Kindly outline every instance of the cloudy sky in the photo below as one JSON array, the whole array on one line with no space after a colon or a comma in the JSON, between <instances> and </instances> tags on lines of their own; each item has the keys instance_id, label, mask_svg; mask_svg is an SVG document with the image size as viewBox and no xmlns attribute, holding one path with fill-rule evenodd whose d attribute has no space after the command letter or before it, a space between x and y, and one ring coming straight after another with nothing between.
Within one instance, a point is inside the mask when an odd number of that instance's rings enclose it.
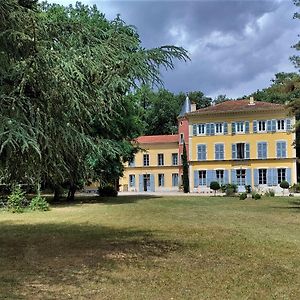
<instances>
[{"instance_id":1,"label":"cloudy sky","mask_svg":"<svg viewBox=\"0 0 300 300\"><path fill-rule=\"evenodd\" d=\"M163 78L166 88L174 92L201 90L207 95L214 97L220 94L225 94L229 97L236 98L250 93L270 85L270 81L276 72L290 72L295 70L288 58L296 52L290 47L297 42L299 31L299 20L294 20L293 17L296 7L291 0L237 0L233 1L221 0L175 1L164 0L156 1L117 1L81 0L81 2L90 5L95 4L105 14L108 19L112 19L118 14L128 23L136 26L145 47L153 47L170 44L181 46L188 50L191 58L191 62L185 63L176 63L176 70L163 72ZM65 5L77 2L70 0L50 0L56 3Z\"/></svg>"}]
</instances>

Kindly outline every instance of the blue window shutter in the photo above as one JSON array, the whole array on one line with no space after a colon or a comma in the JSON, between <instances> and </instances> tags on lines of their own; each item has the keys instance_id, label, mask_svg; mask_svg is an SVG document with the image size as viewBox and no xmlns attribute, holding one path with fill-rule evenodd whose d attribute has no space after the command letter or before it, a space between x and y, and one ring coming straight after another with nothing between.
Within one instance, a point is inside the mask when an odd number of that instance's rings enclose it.
<instances>
[{"instance_id":1,"label":"blue window shutter","mask_svg":"<svg viewBox=\"0 0 300 300\"><path fill-rule=\"evenodd\" d=\"M193 135L196 136L197 134L197 124L193 124Z\"/></svg>"},{"instance_id":2,"label":"blue window shutter","mask_svg":"<svg viewBox=\"0 0 300 300\"><path fill-rule=\"evenodd\" d=\"M232 159L236 159L237 157L236 144L232 144Z\"/></svg>"},{"instance_id":3,"label":"blue window shutter","mask_svg":"<svg viewBox=\"0 0 300 300\"><path fill-rule=\"evenodd\" d=\"M224 144L220 144L220 159L223 160L224 160Z\"/></svg>"},{"instance_id":4,"label":"blue window shutter","mask_svg":"<svg viewBox=\"0 0 300 300\"><path fill-rule=\"evenodd\" d=\"M291 168L287 168L286 171L286 180L291 186Z\"/></svg>"},{"instance_id":5,"label":"blue window shutter","mask_svg":"<svg viewBox=\"0 0 300 300\"><path fill-rule=\"evenodd\" d=\"M263 152L262 150L263 154L263 158L266 159L267 159L268 145L266 141L263 146Z\"/></svg>"},{"instance_id":6,"label":"blue window shutter","mask_svg":"<svg viewBox=\"0 0 300 300\"><path fill-rule=\"evenodd\" d=\"M250 145L251 144L247 143L245 145L245 159L250 159Z\"/></svg>"},{"instance_id":7,"label":"blue window shutter","mask_svg":"<svg viewBox=\"0 0 300 300\"><path fill-rule=\"evenodd\" d=\"M229 183L229 175L228 177L229 173L228 175L228 170L224 170L224 182L225 184Z\"/></svg>"},{"instance_id":8,"label":"blue window shutter","mask_svg":"<svg viewBox=\"0 0 300 300\"><path fill-rule=\"evenodd\" d=\"M235 122L232 122L232 134L235 134L236 132L235 126Z\"/></svg>"},{"instance_id":9,"label":"blue window shutter","mask_svg":"<svg viewBox=\"0 0 300 300\"><path fill-rule=\"evenodd\" d=\"M206 156L206 145L202 145L202 160L206 160L207 159Z\"/></svg>"},{"instance_id":10,"label":"blue window shutter","mask_svg":"<svg viewBox=\"0 0 300 300\"><path fill-rule=\"evenodd\" d=\"M236 170L232 169L231 170L231 182L232 184L236 184L237 183L236 176Z\"/></svg>"},{"instance_id":11,"label":"blue window shutter","mask_svg":"<svg viewBox=\"0 0 300 300\"><path fill-rule=\"evenodd\" d=\"M281 142L276 142L276 157L279 158L281 157Z\"/></svg>"},{"instance_id":12,"label":"blue window shutter","mask_svg":"<svg viewBox=\"0 0 300 300\"><path fill-rule=\"evenodd\" d=\"M272 130L272 124L271 120L267 120L267 132L271 132Z\"/></svg>"},{"instance_id":13,"label":"blue window shutter","mask_svg":"<svg viewBox=\"0 0 300 300\"><path fill-rule=\"evenodd\" d=\"M249 133L249 121L245 121L245 133Z\"/></svg>"},{"instance_id":14,"label":"blue window shutter","mask_svg":"<svg viewBox=\"0 0 300 300\"><path fill-rule=\"evenodd\" d=\"M194 188L198 188L199 184L199 174L198 170L195 170L194 173Z\"/></svg>"},{"instance_id":15,"label":"blue window shutter","mask_svg":"<svg viewBox=\"0 0 300 300\"><path fill-rule=\"evenodd\" d=\"M143 175L139 175L139 191L142 192L144 191L143 184Z\"/></svg>"},{"instance_id":16,"label":"blue window shutter","mask_svg":"<svg viewBox=\"0 0 300 300\"><path fill-rule=\"evenodd\" d=\"M258 159L262 159L262 143L260 142L258 143L257 144L257 155Z\"/></svg>"},{"instance_id":17,"label":"blue window shutter","mask_svg":"<svg viewBox=\"0 0 300 300\"><path fill-rule=\"evenodd\" d=\"M206 176L206 184L209 188L211 182L213 181L213 170L208 170Z\"/></svg>"},{"instance_id":18,"label":"blue window shutter","mask_svg":"<svg viewBox=\"0 0 300 300\"><path fill-rule=\"evenodd\" d=\"M254 186L258 186L259 185L258 170L259 169L254 169Z\"/></svg>"},{"instance_id":19,"label":"blue window shutter","mask_svg":"<svg viewBox=\"0 0 300 300\"><path fill-rule=\"evenodd\" d=\"M246 185L252 185L251 174L251 169L246 169Z\"/></svg>"},{"instance_id":20,"label":"blue window shutter","mask_svg":"<svg viewBox=\"0 0 300 300\"><path fill-rule=\"evenodd\" d=\"M210 135L211 134L210 130L211 128L209 123L207 123L206 126L206 135Z\"/></svg>"},{"instance_id":21,"label":"blue window shutter","mask_svg":"<svg viewBox=\"0 0 300 300\"><path fill-rule=\"evenodd\" d=\"M219 144L215 144L215 159L217 160L221 159L219 157Z\"/></svg>"},{"instance_id":22,"label":"blue window shutter","mask_svg":"<svg viewBox=\"0 0 300 300\"><path fill-rule=\"evenodd\" d=\"M276 186L278 183L278 176L277 171L278 173L277 169L273 168L272 170L274 170L272 172L273 174L272 178L273 176L273 186Z\"/></svg>"},{"instance_id":23,"label":"blue window shutter","mask_svg":"<svg viewBox=\"0 0 300 300\"><path fill-rule=\"evenodd\" d=\"M202 149L201 146L203 145L197 145L197 160L200 161L201 159L201 153Z\"/></svg>"},{"instance_id":24,"label":"blue window shutter","mask_svg":"<svg viewBox=\"0 0 300 300\"><path fill-rule=\"evenodd\" d=\"M135 187L135 175L133 175L132 179L133 177L132 184L133 182L133 187Z\"/></svg>"},{"instance_id":25,"label":"blue window shutter","mask_svg":"<svg viewBox=\"0 0 300 300\"><path fill-rule=\"evenodd\" d=\"M286 129L288 132L291 131L291 119L286 119Z\"/></svg>"},{"instance_id":26,"label":"blue window shutter","mask_svg":"<svg viewBox=\"0 0 300 300\"><path fill-rule=\"evenodd\" d=\"M211 127L210 134L213 135L215 134L215 127L214 123L211 123L210 126Z\"/></svg>"},{"instance_id":27,"label":"blue window shutter","mask_svg":"<svg viewBox=\"0 0 300 300\"><path fill-rule=\"evenodd\" d=\"M253 122L253 133L257 133L257 122L255 119Z\"/></svg>"},{"instance_id":28,"label":"blue window shutter","mask_svg":"<svg viewBox=\"0 0 300 300\"><path fill-rule=\"evenodd\" d=\"M229 123L225 122L223 124L224 129L223 130L225 135L228 134L228 124Z\"/></svg>"},{"instance_id":29,"label":"blue window shutter","mask_svg":"<svg viewBox=\"0 0 300 300\"><path fill-rule=\"evenodd\" d=\"M268 170L267 168L267 184L268 186L272 186L273 184L273 169L269 168Z\"/></svg>"},{"instance_id":30,"label":"blue window shutter","mask_svg":"<svg viewBox=\"0 0 300 300\"><path fill-rule=\"evenodd\" d=\"M154 192L155 190L154 177L155 176L151 174L150 177L150 191Z\"/></svg>"},{"instance_id":31,"label":"blue window shutter","mask_svg":"<svg viewBox=\"0 0 300 300\"><path fill-rule=\"evenodd\" d=\"M286 158L287 156L286 142L285 141L281 143L281 150L282 158Z\"/></svg>"},{"instance_id":32,"label":"blue window shutter","mask_svg":"<svg viewBox=\"0 0 300 300\"><path fill-rule=\"evenodd\" d=\"M272 132L276 132L276 120L274 119L272 119Z\"/></svg>"}]
</instances>

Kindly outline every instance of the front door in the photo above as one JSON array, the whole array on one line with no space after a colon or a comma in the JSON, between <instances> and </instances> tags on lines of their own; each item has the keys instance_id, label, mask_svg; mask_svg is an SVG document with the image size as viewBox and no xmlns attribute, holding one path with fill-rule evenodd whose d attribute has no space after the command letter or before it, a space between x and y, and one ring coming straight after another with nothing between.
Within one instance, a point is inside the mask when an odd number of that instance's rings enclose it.
<instances>
[{"instance_id":1,"label":"front door","mask_svg":"<svg viewBox=\"0 0 300 300\"><path fill-rule=\"evenodd\" d=\"M246 170L244 169L239 169L241 170L236 170L236 174L238 190L239 193L244 192L246 191L245 187L246 183Z\"/></svg>"}]
</instances>

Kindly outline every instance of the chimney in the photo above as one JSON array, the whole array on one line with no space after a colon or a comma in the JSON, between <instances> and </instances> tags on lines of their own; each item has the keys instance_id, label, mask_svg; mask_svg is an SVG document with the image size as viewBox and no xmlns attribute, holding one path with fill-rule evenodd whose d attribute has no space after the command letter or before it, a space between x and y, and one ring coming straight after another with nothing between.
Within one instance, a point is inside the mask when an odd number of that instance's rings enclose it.
<instances>
[{"instance_id":1,"label":"chimney","mask_svg":"<svg viewBox=\"0 0 300 300\"><path fill-rule=\"evenodd\" d=\"M196 111L196 103L192 103L191 106L191 112Z\"/></svg>"},{"instance_id":2,"label":"chimney","mask_svg":"<svg viewBox=\"0 0 300 300\"><path fill-rule=\"evenodd\" d=\"M249 105L255 105L254 97L251 96L250 98Z\"/></svg>"}]
</instances>

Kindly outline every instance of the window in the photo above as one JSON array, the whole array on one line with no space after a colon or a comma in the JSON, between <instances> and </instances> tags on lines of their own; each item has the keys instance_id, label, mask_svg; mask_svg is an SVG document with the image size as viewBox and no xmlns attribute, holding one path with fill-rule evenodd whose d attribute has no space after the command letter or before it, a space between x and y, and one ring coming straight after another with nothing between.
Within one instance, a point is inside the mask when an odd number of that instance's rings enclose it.
<instances>
[{"instance_id":1,"label":"window","mask_svg":"<svg viewBox=\"0 0 300 300\"><path fill-rule=\"evenodd\" d=\"M172 176L172 186L174 187L178 186L178 173L173 173Z\"/></svg>"},{"instance_id":2,"label":"window","mask_svg":"<svg viewBox=\"0 0 300 300\"><path fill-rule=\"evenodd\" d=\"M172 153L172 165L175 165L173 166L178 165L178 154L176 153Z\"/></svg>"},{"instance_id":3,"label":"window","mask_svg":"<svg viewBox=\"0 0 300 300\"><path fill-rule=\"evenodd\" d=\"M261 142L257 143L257 158L260 159L266 159L267 157L267 143L265 142Z\"/></svg>"},{"instance_id":4,"label":"window","mask_svg":"<svg viewBox=\"0 0 300 300\"><path fill-rule=\"evenodd\" d=\"M164 154L158 154L158 164L159 166L163 166L164 164Z\"/></svg>"},{"instance_id":5,"label":"window","mask_svg":"<svg viewBox=\"0 0 300 300\"><path fill-rule=\"evenodd\" d=\"M277 130L280 131L284 131L285 129L285 120L283 119L279 120L277 120Z\"/></svg>"},{"instance_id":6,"label":"window","mask_svg":"<svg viewBox=\"0 0 300 300\"><path fill-rule=\"evenodd\" d=\"M261 121L263 120L259 121L258 122L258 132L265 132L266 130L266 121Z\"/></svg>"},{"instance_id":7,"label":"window","mask_svg":"<svg viewBox=\"0 0 300 300\"><path fill-rule=\"evenodd\" d=\"M278 141L276 144L277 159L278 158L286 158L286 142L284 141Z\"/></svg>"},{"instance_id":8,"label":"window","mask_svg":"<svg viewBox=\"0 0 300 300\"><path fill-rule=\"evenodd\" d=\"M198 161L202 160L206 160L206 145L204 144L200 144L197 146L198 154L197 152L198 156Z\"/></svg>"},{"instance_id":9,"label":"window","mask_svg":"<svg viewBox=\"0 0 300 300\"><path fill-rule=\"evenodd\" d=\"M244 186L246 183L246 170L244 169L239 169L241 170L236 170L237 184L237 185L242 186Z\"/></svg>"},{"instance_id":10,"label":"window","mask_svg":"<svg viewBox=\"0 0 300 300\"><path fill-rule=\"evenodd\" d=\"M143 157L143 166L149 166L149 154L144 154Z\"/></svg>"},{"instance_id":11,"label":"window","mask_svg":"<svg viewBox=\"0 0 300 300\"><path fill-rule=\"evenodd\" d=\"M216 170L216 178L220 185L222 185L224 182L224 170Z\"/></svg>"},{"instance_id":12,"label":"window","mask_svg":"<svg viewBox=\"0 0 300 300\"><path fill-rule=\"evenodd\" d=\"M129 175L129 186L131 187L135 187L135 175Z\"/></svg>"},{"instance_id":13,"label":"window","mask_svg":"<svg viewBox=\"0 0 300 300\"><path fill-rule=\"evenodd\" d=\"M180 144L183 144L184 142L184 135L182 132L180 135Z\"/></svg>"},{"instance_id":14,"label":"window","mask_svg":"<svg viewBox=\"0 0 300 300\"><path fill-rule=\"evenodd\" d=\"M258 171L258 175L259 179L258 177L259 182L257 182L261 185L262 184L267 184L267 169L259 169Z\"/></svg>"},{"instance_id":15,"label":"window","mask_svg":"<svg viewBox=\"0 0 300 300\"><path fill-rule=\"evenodd\" d=\"M206 184L206 172L204 169L203 171L199 171L199 185L201 186L205 186Z\"/></svg>"},{"instance_id":16,"label":"window","mask_svg":"<svg viewBox=\"0 0 300 300\"><path fill-rule=\"evenodd\" d=\"M201 135L205 135L206 133L206 125L204 124L198 124L198 134Z\"/></svg>"},{"instance_id":17,"label":"window","mask_svg":"<svg viewBox=\"0 0 300 300\"><path fill-rule=\"evenodd\" d=\"M279 185L281 182L286 180L286 169L282 168L278 168L280 169L277 169L277 173L278 183Z\"/></svg>"},{"instance_id":18,"label":"window","mask_svg":"<svg viewBox=\"0 0 300 300\"><path fill-rule=\"evenodd\" d=\"M215 159L218 160L223 160L224 158L224 144L215 144Z\"/></svg>"},{"instance_id":19,"label":"window","mask_svg":"<svg viewBox=\"0 0 300 300\"><path fill-rule=\"evenodd\" d=\"M159 187L163 187L164 185L164 174L158 174L158 185Z\"/></svg>"},{"instance_id":20,"label":"window","mask_svg":"<svg viewBox=\"0 0 300 300\"><path fill-rule=\"evenodd\" d=\"M215 123L215 134L223 134L223 123Z\"/></svg>"},{"instance_id":21,"label":"window","mask_svg":"<svg viewBox=\"0 0 300 300\"><path fill-rule=\"evenodd\" d=\"M235 125L235 129L237 133L244 133L244 122L236 122Z\"/></svg>"},{"instance_id":22,"label":"window","mask_svg":"<svg viewBox=\"0 0 300 300\"><path fill-rule=\"evenodd\" d=\"M238 143L236 144L237 150L237 159L244 159L245 157L245 144L243 143Z\"/></svg>"}]
</instances>

